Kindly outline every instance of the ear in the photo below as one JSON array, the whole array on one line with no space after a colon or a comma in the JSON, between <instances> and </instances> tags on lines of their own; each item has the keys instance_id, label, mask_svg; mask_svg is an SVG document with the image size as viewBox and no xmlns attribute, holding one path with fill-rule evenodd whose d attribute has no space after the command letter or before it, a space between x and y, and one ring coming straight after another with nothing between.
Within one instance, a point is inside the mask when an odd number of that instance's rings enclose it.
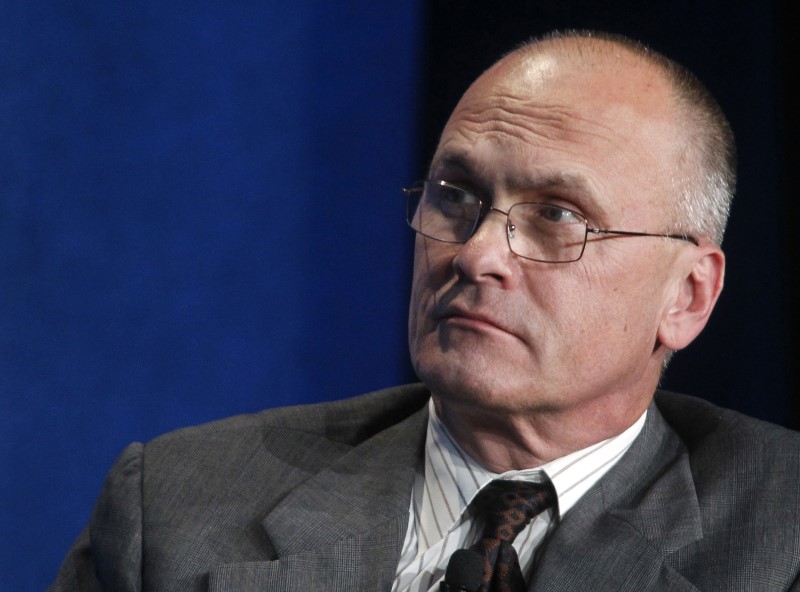
<instances>
[{"instance_id":1,"label":"ear","mask_svg":"<svg viewBox=\"0 0 800 592\"><path fill-rule=\"evenodd\" d=\"M689 250L689 258L680 263L681 270L676 280L677 284L671 299L659 325L658 332L658 341L669 350L680 350L693 341L705 326L723 288L725 267L725 257L718 246L708 245Z\"/></svg>"}]
</instances>

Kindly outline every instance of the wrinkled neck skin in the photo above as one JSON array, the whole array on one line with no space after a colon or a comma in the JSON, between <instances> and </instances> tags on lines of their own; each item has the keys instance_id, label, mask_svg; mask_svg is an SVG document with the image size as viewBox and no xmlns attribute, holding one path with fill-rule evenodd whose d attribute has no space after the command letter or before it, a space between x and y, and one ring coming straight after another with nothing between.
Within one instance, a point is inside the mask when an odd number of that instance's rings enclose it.
<instances>
[{"instance_id":1,"label":"wrinkled neck skin","mask_svg":"<svg viewBox=\"0 0 800 592\"><path fill-rule=\"evenodd\" d=\"M433 395L434 405L438 416L458 445L484 468L496 473L534 468L622 433L639 419L650 403L657 384L657 379L637 397L617 396L602 397L580 409L544 409L516 413L505 410L494 410Z\"/></svg>"}]
</instances>

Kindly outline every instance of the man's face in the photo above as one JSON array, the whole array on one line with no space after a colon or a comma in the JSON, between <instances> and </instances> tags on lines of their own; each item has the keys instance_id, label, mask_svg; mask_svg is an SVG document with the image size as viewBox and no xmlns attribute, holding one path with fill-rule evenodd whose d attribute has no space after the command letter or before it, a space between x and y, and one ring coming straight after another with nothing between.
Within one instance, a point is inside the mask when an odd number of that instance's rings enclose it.
<instances>
[{"instance_id":1,"label":"man's face","mask_svg":"<svg viewBox=\"0 0 800 592\"><path fill-rule=\"evenodd\" d=\"M533 413L596 407L599 402L637 401L643 409L658 379L663 349L657 349L659 323L667 306L675 258L684 243L659 238L591 236L583 256L578 262L554 264L528 261L509 252L503 215L492 212L466 244L448 244L417 235L409 324L410 349L415 369L439 401L489 412ZM549 202L580 212L593 227L662 233L671 231L667 206L673 184L671 169L679 142L665 83L642 65L614 72L608 67L583 68L558 55L541 54L538 58L507 60L487 73L465 94L445 128L429 176L467 189L504 211L517 202Z\"/></svg>"}]
</instances>

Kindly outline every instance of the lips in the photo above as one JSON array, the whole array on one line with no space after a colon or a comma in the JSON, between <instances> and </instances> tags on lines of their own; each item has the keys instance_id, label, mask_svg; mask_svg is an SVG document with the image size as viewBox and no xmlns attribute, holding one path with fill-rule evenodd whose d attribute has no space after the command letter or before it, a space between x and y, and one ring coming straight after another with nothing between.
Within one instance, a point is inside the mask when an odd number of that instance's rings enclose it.
<instances>
[{"instance_id":1,"label":"lips","mask_svg":"<svg viewBox=\"0 0 800 592\"><path fill-rule=\"evenodd\" d=\"M515 334L503 323L497 320L494 316L451 303L440 310L435 312L434 316L434 320L438 323L451 321L456 324L461 324L478 328L492 328L513 335Z\"/></svg>"}]
</instances>

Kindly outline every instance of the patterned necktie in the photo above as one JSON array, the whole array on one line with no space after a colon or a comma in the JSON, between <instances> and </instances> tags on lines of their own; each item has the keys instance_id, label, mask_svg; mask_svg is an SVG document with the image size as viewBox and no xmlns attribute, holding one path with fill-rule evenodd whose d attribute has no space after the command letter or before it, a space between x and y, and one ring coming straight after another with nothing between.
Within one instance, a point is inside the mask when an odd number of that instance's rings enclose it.
<instances>
[{"instance_id":1,"label":"patterned necktie","mask_svg":"<svg viewBox=\"0 0 800 592\"><path fill-rule=\"evenodd\" d=\"M555 494L550 483L543 484L518 481L495 480L481 490L473 502L476 517L482 518L485 522L482 538L469 548L483 555L483 579L478 592L524 592L525 586L517 554L512 545L515 538L531 521L537 515L554 504Z\"/></svg>"}]
</instances>

